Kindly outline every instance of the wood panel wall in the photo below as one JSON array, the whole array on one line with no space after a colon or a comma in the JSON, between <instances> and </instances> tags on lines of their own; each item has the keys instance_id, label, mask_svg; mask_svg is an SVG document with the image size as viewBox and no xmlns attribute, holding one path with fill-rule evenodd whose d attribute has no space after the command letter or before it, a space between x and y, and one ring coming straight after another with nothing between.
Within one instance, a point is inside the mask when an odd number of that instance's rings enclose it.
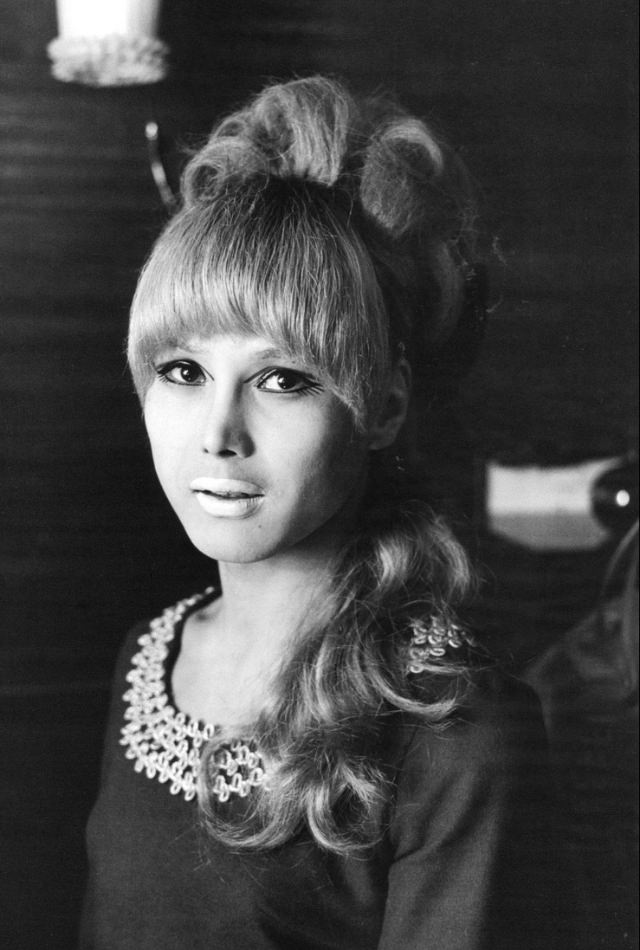
<instances>
[{"instance_id":1,"label":"wood panel wall","mask_svg":"<svg viewBox=\"0 0 640 950\"><path fill-rule=\"evenodd\" d=\"M633 174L633 5L630 0L494 0L487 4L453 0L166 0L163 31L173 49L174 77L155 88L98 90L58 83L50 76L44 47L56 32L53 0L5 0L0 11L0 401L1 472L0 477L0 723L6 767L0 777L0 803L9 819L10 860L0 932L12 947L71 947L82 877L82 827L94 788L108 676L117 644L131 622L205 583L209 568L192 552L159 496L144 445L140 414L122 358L128 304L144 254L165 218L146 161L143 128L150 116L160 121L171 172L178 174L182 147L268 78L326 72L344 77L355 89L390 88L410 108L437 121L463 151L483 191L484 221L495 303L482 362L465 389L460 412L478 454L522 461L559 462L625 451L634 441L636 410L633 356L635 334Z\"/></svg>"}]
</instances>

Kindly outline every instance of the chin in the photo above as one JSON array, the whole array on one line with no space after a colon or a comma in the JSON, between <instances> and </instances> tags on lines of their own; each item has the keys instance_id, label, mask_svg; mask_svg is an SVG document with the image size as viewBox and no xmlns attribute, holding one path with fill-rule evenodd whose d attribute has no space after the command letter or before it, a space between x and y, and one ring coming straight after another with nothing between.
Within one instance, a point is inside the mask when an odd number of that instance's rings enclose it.
<instances>
[{"instance_id":1,"label":"chin","mask_svg":"<svg viewBox=\"0 0 640 950\"><path fill-rule=\"evenodd\" d=\"M275 531L273 525L249 529L247 523L223 524L215 527L199 525L183 525L191 542L206 557L219 562L232 564L249 564L261 562L294 552L300 557L313 553L315 558L324 551L329 559L335 547L336 528L332 521L326 522L322 521L320 525L291 523L285 531L280 525Z\"/></svg>"},{"instance_id":2,"label":"chin","mask_svg":"<svg viewBox=\"0 0 640 950\"><path fill-rule=\"evenodd\" d=\"M267 550L263 551L255 546L244 543L223 542L194 536L189 534L189 539L197 550L209 559L222 562L245 564L256 562L269 557L271 552Z\"/></svg>"},{"instance_id":3,"label":"chin","mask_svg":"<svg viewBox=\"0 0 640 950\"><path fill-rule=\"evenodd\" d=\"M249 564L265 560L280 552L289 546L284 539L270 542L264 537L253 538L247 536L247 531L229 531L226 526L216 530L185 529L191 542L197 550L210 559L221 562L244 564Z\"/></svg>"}]
</instances>

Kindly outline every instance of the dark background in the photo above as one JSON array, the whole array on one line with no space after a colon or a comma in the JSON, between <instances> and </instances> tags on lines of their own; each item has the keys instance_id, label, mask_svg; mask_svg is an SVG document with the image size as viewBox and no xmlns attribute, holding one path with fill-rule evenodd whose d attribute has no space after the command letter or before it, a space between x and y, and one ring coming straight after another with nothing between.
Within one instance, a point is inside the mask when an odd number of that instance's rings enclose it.
<instances>
[{"instance_id":1,"label":"dark background","mask_svg":"<svg viewBox=\"0 0 640 950\"><path fill-rule=\"evenodd\" d=\"M4 0L0 12L0 209L0 394L1 469L0 474L0 702L2 849L0 944L17 949L72 947L84 873L83 827L95 790L109 675L118 643L131 623L207 583L209 567L191 551L159 494L146 453L139 411L122 356L129 302L144 255L165 218L146 160L144 124L151 117L160 122L170 175L180 169L181 149L268 79L325 72L345 78L355 90L390 89L411 109L434 120L463 153L481 187L493 307L483 358L462 394L458 413L476 458L518 463L562 464L623 453L636 447L635 132L635 3L630 0L394 0L166 0L163 33L173 50L173 77L157 87L101 90L57 83L49 74L45 47L57 33L53 0ZM487 596L493 641L518 670L591 607L608 551L544 556L480 536L480 551L495 581ZM596 946L613 947L605 923Z\"/></svg>"}]
</instances>

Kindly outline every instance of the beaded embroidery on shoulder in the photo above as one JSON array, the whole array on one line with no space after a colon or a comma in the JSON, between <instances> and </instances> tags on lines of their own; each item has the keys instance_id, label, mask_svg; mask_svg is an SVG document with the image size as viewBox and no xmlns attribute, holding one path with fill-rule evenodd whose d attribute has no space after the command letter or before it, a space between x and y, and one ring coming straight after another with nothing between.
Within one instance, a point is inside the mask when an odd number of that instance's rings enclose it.
<instances>
[{"instance_id":1,"label":"beaded embroidery on shoulder","mask_svg":"<svg viewBox=\"0 0 640 950\"><path fill-rule=\"evenodd\" d=\"M179 711L170 703L166 688L166 663L178 624L192 608L212 595L216 588L209 588L202 593L180 601L151 622L149 630L138 639L139 650L132 659L132 667L126 677L130 685L122 697L128 704L124 714L125 724L121 730L120 744L125 747L125 756L133 761L134 770L162 783L170 783L169 790L174 796L182 793L187 802L196 797L201 753L204 747L218 732L217 726L202 723ZM223 743L214 756L215 775L212 792L221 803L233 796L246 797L252 789L265 783L265 774L260 756L252 741L240 740L231 743Z\"/></svg>"},{"instance_id":2,"label":"beaded embroidery on shoulder","mask_svg":"<svg viewBox=\"0 0 640 950\"><path fill-rule=\"evenodd\" d=\"M411 624L411 639L408 650L407 673L412 674L419 674L430 669L433 662L442 658L452 650L459 651L465 643L471 645L473 640L469 633L456 623L433 616L428 623L417 620Z\"/></svg>"}]
</instances>

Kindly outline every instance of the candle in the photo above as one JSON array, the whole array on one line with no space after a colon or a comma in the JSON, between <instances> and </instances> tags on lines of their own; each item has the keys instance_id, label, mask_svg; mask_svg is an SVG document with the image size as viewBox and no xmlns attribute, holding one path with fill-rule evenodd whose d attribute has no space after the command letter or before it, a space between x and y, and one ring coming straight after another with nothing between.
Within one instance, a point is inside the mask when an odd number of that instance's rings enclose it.
<instances>
[{"instance_id":1,"label":"candle","mask_svg":"<svg viewBox=\"0 0 640 950\"><path fill-rule=\"evenodd\" d=\"M164 78L167 72L167 46L157 36L161 0L66 0L57 0L58 37L49 44L48 51L52 61L52 74L62 81L74 81L92 85L126 85L156 82Z\"/></svg>"}]
</instances>

